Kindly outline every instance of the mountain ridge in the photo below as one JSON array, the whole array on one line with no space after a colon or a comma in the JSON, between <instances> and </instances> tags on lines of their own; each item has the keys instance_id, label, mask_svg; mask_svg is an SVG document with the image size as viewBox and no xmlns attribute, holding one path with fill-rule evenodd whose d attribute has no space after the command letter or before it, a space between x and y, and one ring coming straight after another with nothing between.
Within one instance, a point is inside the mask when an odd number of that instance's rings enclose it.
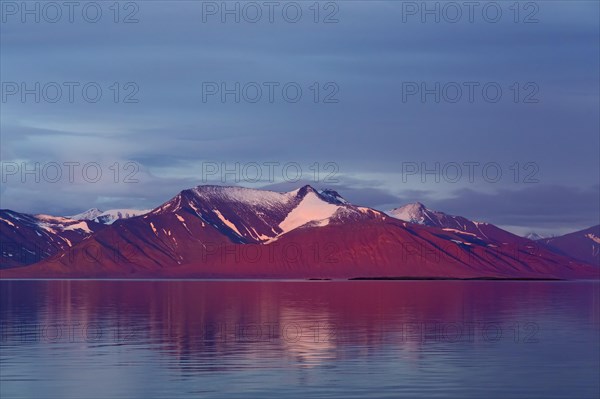
<instances>
[{"instance_id":1,"label":"mountain ridge","mask_svg":"<svg viewBox=\"0 0 600 399\"><path fill-rule=\"evenodd\" d=\"M471 234L484 239L499 243L514 241L525 244L530 240L502 229L490 223L484 222L473 221L462 216L451 215L440 211L431 210L419 202L415 202L387 211L387 214L398 219L408 222L427 226L459 231L467 234Z\"/></svg>"},{"instance_id":2,"label":"mountain ridge","mask_svg":"<svg viewBox=\"0 0 600 399\"><path fill-rule=\"evenodd\" d=\"M126 219L143 215L149 212L151 210L125 209L112 209L104 211L97 208L91 208L81 213L69 216L65 216L66 218L78 220L88 220L103 224L111 224L120 219Z\"/></svg>"},{"instance_id":3,"label":"mountain ridge","mask_svg":"<svg viewBox=\"0 0 600 399\"><path fill-rule=\"evenodd\" d=\"M0 240L1 244L0 259L0 267L11 267L32 264L59 252L67 249L87 238L104 227L104 225L91 221L85 221L56 216L41 214L26 214L10 210L0 209Z\"/></svg>"},{"instance_id":4,"label":"mountain ridge","mask_svg":"<svg viewBox=\"0 0 600 399\"><path fill-rule=\"evenodd\" d=\"M0 271L2 278L21 278L62 276L91 278L117 277L282 278L353 278L394 276L436 278L597 278L597 271L582 263L537 245L532 241L512 234L486 223L480 223L438 212L427 219L435 226L404 221L375 209L352 205L332 189L319 191L308 185L292 191L281 193L270 191L227 186L199 186L183 190L169 200L145 214L126 219L122 218L102 227L77 243L32 265Z\"/></svg>"},{"instance_id":5,"label":"mountain ridge","mask_svg":"<svg viewBox=\"0 0 600 399\"><path fill-rule=\"evenodd\" d=\"M554 252L591 264L600 268L600 225L596 225L591 227L559 236L541 239L537 241L541 243Z\"/></svg>"}]
</instances>

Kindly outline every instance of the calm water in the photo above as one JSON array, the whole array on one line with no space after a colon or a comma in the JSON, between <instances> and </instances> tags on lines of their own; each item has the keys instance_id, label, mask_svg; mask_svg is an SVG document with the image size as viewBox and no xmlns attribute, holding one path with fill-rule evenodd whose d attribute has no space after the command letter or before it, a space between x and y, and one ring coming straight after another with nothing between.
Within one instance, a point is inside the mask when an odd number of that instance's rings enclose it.
<instances>
[{"instance_id":1,"label":"calm water","mask_svg":"<svg viewBox=\"0 0 600 399\"><path fill-rule=\"evenodd\" d=\"M568 398L599 398L600 349L599 284L595 282L456 282L452 281L408 282L353 282L109 281L1 281L0 286L0 398L56 398L299 397L393 397L512 398L519 397Z\"/></svg>"}]
</instances>

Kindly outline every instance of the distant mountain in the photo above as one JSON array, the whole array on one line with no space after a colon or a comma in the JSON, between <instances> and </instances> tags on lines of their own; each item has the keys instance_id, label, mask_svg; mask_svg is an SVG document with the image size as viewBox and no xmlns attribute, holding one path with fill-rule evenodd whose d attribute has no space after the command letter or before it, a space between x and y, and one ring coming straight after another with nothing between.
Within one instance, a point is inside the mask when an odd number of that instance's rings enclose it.
<instances>
[{"instance_id":1,"label":"distant mountain","mask_svg":"<svg viewBox=\"0 0 600 399\"><path fill-rule=\"evenodd\" d=\"M537 234L539 233L533 232L532 232L525 234L524 237L530 240L535 241L541 240L547 238L548 238L548 236Z\"/></svg>"},{"instance_id":2,"label":"distant mountain","mask_svg":"<svg viewBox=\"0 0 600 399\"><path fill-rule=\"evenodd\" d=\"M310 186L284 193L235 187L199 186L181 192L170 200L143 216L117 220L71 248L67 253L59 253L34 265L1 271L1 277L78 277L189 278L349 278L370 277L447 278L597 278L597 269L535 245L532 241L513 235L494 226L447 216L451 227L440 227L407 223L373 209L352 205L333 190L318 191Z\"/></svg>"},{"instance_id":3,"label":"distant mountain","mask_svg":"<svg viewBox=\"0 0 600 399\"><path fill-rule=\"evenodd\" d=\"M0 210L0 242L1 248L0 267L11 267L32 264L60 252L67 250L97 231L101 230L104 226L92 221L84 221L39 214L35 215L20 213L8 210Z\"/></svg>"},{"instance_id":4,"label":"distant mountain","mask_svg":"<svg viewBox=\"0 0 600 399\"><path fill-rule=\"evenodd\" d=\"M600 266L600 224L586 229L556 237L543 239L539 241L556 253L570 257L587 263L596 266Z\"/></svg>"},{"instance_id":5,"label":"distant mountain","mask_svg":"<svg viewBox=\"0 0 600 399\"><path fill-rule=\"evenodd\" d=\"M115 209L104 211L102 211L96 208L92 208L82 213L70 216L67 216L67 218L78 220L89 220L104 224L111 224L115 221L121 219L127 219L129 218L143 215L149 212L150 210L121 209Z\"/></svg>"},{"instance_id":6,"label":"distant mountain","mask_svg":"<svg viewBox=\"0 0 600 399\"><path fill-rule=\"evenodd\" d=\"M386 212L389 216L408 222L433 227L437 227L449 231L460 232L464 234L470 234L483 240L495 243L513 243L526 245L529 240L509 232L489 223L473 221L461 216L454 216L442 212L429 209L420 202L415 202Z\"/></svg>"}]
</instances>

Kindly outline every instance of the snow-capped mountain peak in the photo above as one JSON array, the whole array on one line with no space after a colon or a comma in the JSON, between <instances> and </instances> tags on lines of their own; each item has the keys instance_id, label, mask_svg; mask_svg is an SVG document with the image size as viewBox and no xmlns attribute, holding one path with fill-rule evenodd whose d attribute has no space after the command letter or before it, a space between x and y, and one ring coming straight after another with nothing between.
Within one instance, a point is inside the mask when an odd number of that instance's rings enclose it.
<instances>
[{"instance_id":1,"label":"snow-capped mountain peak","mask_svg":"<svg viewBox=\"0 0 600 399\"><path fill-rule=\"evenodd\" d=\"M306 193L295 207L291 210L283 221L279 224L279 228L282 230L282 234L312 222L317 222L328 223L330 218L337 212L340 206L323 200L323 198L313 191Z\"/></svg>"},{"instance_id":2,"label":"snow-capped mountain peak","mask_svg":"<svg viewBox=\"0 0 600 399\"><path fill-rule=\"evenodd\" d=\"M386 213L395 218L408 222L433 227L441 228L446 231L460 232L478 237L479 239L503 243L528 241L526 238L520 237L502 229L492 224L474 221L461 216L450 215L443 212L431 210L426 207L421 202L416 202L391 210Z\"/></svg>"},{"instance_id":3,"label":"snow-capped mountain peak","mask_svg":"<svg viewBox=\"0 0 600 399\"><path fill-rule=\"evenodd\" d=\"M319 192L319 194L323 197L334 203L343 204L348 204L348 201L343 198L337 191L330 189L325 189Z\"/></svg>"},{"instance_id":4,"label":"snow-capped mountain peak","mask_svg":"<svg viewBox=\"0 0 600 399\"><path fill-rule=\"evenodd\" d=\"M116 220L129 218L143 215L149 212L151 210L123 209L115 209L104 211L102 211L97 208L92 208L77 215L67 216L68 219L83 220L89 220L108 225L114 223Z\"/></svg>"},{"instance_id":5,"label":"snow-capped mountain peak","mask_svg":"<svg viewBox=\"0 0 600 399\"><path fill-rule=\"evenodd\" d=\"M285 203L288 199L289 195L284 194L272 191L254 189L242 187L228 186L204 185L191 189L198 198L214 200L218 199L224 201L233 201L249 205L258 205L267 204L271 205Z\"/></svg>"},{"instance_id":6,"label":"snow-capped mountain peak","mask_svg":"<svg viewBox=\"0 0 600 399\"><path fill-rule=\"evenodd\" d=\"M524 237L530 240L534 241L541 240L547 238L548 238L548 236L537 234L539 233L533 232L532 232L525 234Z\"/></svg>"},{"instance_id":7,"label":"snow-capped mountain peak","mask_svg":"<svg viewBox=\"0 0 600 399\"><path fill-rule=\"evenodd\" d=\"M184 219L186 213L201 219L206 225L216 228L235 242L248 243L267 243L280 236L303 226L326 226L330 221L350 216L365 218L377 216L361 211L346 202L339 194L332 190L320 192L309 185L287 192L279 192L231 186L204 185L185 190L166 203L152 211L151 215L175 214ZM342 209L348 212L337 212Z\"/></svg>"},{"instance_id":8,"label":"snow-capped mountain peak","mask_svg":"<svg viewBox=\"0 0 600 399\"><path fill-rule=\"evenodd\" d=\"M395 208L387 212L388 215L407 222L419 224L427 224L427 220L431 218L431 214L436 212L431 211L425 207L425 205L419 202L414 202L416 203L411 203L398 208Z\"/></svg>"},{"instance_id":9,"label":"snow-capped mountain peak","mask_svg":"<svg viewBox=\"0 0 600 399\"><path fill-rule=\"evenodd\" d=\"M104 212L97 208L92 208L81 213L69 216L65 216L68 218L78 220L93 220Z\"/></svg>"}]
</instances>

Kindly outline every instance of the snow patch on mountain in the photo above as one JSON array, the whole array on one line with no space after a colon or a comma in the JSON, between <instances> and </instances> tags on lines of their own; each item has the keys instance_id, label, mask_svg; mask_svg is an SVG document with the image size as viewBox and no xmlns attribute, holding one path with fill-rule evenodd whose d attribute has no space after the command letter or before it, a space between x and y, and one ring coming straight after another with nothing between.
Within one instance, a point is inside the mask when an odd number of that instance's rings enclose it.
<instances>
[{"instance_id":1,"label":"snow patch on mountain","mask_svg":"<svg viewBox=\"0 0 600 399\"><path fill-rule=\"evenodd\" d=\"M423 204L419 202L415 202L398 208L393 209L385 213L391 216L404 221L412 223L421 224L425 224L426 220L429 218L427 214L427 208Z\"/></svg>"},{"instance_id":2,"label":"snow patch on mountain","mask_svg":"<svg viewBox=\"0 0 600 399\"><path fill-rule=\"evenodd\" d=\"M2 221L13 227L16 227L15 224L8 220L3 218L0 218L0 221Z\"/></svg>"},{"instance_id":3,"label":"snow patch on mountain","mask_svg":"<svg viewBox=\"0 0 600 399\"><path fill-rule=\"evenodd\" d=\"M103 226L93 222L70 219L65 217L40 214L27 214L4 210L0 210L0 235L0 239L7 248L19 248L18 255L9 250L0 251L0 261L6 261L8 265L17 266L34 263L46 257L72 246L89 237Z\"/></svg>"},{"instance_id":4,"label":"snow patch on mountain","mask_svg":"<svg viewBox=\"0 0 600 399\"><path fill-rule=\"evenodd\" d=\"M340 204L349 204L348 201L343 198L337 191L330 189L324 189L326 190L319 191L319 194L330 202Z\"/></svg>"},{"instance_id":5,"label":"snow patch on mountain","mask_svg":"<svg viewBox=\"0 0 600 399\"><path fill-rule=\"evenodd\" d=\"M339 208L339 206L324 201L313 192L309 192L302 200L287 216L279 225L279 227L282 231L283 234L306 224L310 222L327 220L334 215Z\"/></svg>"},{"instance_id":6,"label":"snow patch on mountain","mask_svg":"<svg viewBox=\"0 0 600 399\"><path fill-rule=\"evenodd\" d=\"M79 219L57 216L54 216L43 214L38 214L33 216L41 222L43 222L55 224L64 224L71 223Z\"/></svg>"},{"instance_id":7,"label":"snow patch on mountain","mask_svg":"<svg viewBox=\"0 0 600 399\"><path fill-rule=\"evenodd\" d=\"M460 230L449 228L443 228L444 231L447 231L459 234L469 235L475 237L477 237L477 235L475 234Z\"/></svg>"},{"instance_id":8,"label":"snow patch on mountain","mask_svg":"<svg viewBox=\"0 0 600 399\"><path fill-rule=\"evenodd\" d=\"M93 220L97 217L101 215L103 212L97 208L92 208L86 211L75 215L69 216L67 216L68 218L78 220Z\"/></svg>"},{"instance_id":9,"label":"snow patch on mountain","mask_svg":"<svg viewBox=\"0 0 600 399\"><path fill-rule=\"evenodd\" d=\"M213 201L216 199L226 200L253 206L269 207L281 205L290 201L294 196L294 192L284 193L280 193L271 191L229 186L212 186L199 186L193 189L194 193L201 199L209 199Z\"/></svg>"},{"instance_id":10,"label":"snow patch on mountain","mask_svg":"<svg viewBox=\"0 0 600 399\"><path fill-rule=\"evenodd\" d=\"M594 242L600 244L600 237L593 235L595 234L590 233L588 234L586 234L585 237L588 238Z\"/></svg>"},{"instance_id":11,"label":"snow patch on mountain","mask_svg":"<svg viewBox=\"0 0 600 399\"><path fill-rule=\"evenodd\" d=\"M72 230L81 230L85 232L86 233L91 234L92 232L88 225L85 221L81 221L81 222L66 226L64 229L65 231Z\"/></svg>"},{"instance_id":12,"label":"snow patch on mountain","mask_svg":"<svg viewBox=\"0 0 600 399\"><path fill-rule=\"evenodd\" d=\"M236 233L238 234L238 236L242 237L242 235L234 224L228 220L223 216L219 210L215 209L213 211L222 222L228 227Z\"/></svg>"},{"instance_id":13,"label":"snow patch on mountain","mask_svg":"<svg viewBox=\"0 0 600 399\"><path fill-rule=\"evenodd\" d=\"M147 214L151 210L123 209L113 209L105 211L102 211L96 208L92 208L84 212L66 217L70 219L81 220L89 220L104 224L109 225L120 219L126 219Z\"/></svg>"}]
</instances>

